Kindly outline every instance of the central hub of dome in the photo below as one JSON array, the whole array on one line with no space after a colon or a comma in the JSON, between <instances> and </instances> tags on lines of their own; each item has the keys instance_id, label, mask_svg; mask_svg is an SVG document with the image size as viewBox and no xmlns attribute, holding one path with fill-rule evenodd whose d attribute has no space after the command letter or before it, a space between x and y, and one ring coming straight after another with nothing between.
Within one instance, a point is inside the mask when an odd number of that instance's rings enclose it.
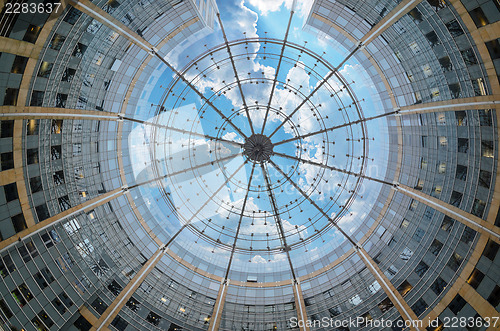
<instances>
[{"instance_id":1,"label":"central hub of dome","mask_svg":"<svg viewBox=\"0 0 500 331\"><path fill-rule=\"evenodd\" d=\"M269 160L273 152L273 145L270 139L266 136L262 134L254 134L247 138L245 143L243 147L244 149L244 154L251 160L255 162L265 162Z\"/></svg>"}]
</instances>

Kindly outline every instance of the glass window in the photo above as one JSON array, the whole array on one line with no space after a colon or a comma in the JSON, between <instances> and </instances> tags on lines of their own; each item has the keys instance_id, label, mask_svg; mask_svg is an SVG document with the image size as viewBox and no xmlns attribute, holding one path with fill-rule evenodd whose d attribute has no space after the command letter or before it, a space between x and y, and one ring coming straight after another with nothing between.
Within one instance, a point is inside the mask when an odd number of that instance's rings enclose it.
<instances>
[{"instance_id":1,"label":"glass window","mask_svg":"<svg viewBox=\"0 0 500 331\"><path fill-rule=\"evenodd\" d=\"M127 301L126 306L133 311L136 312L138 311L140 306L140 302L135 299L135 298L132 297ZM163 303L166 303L168 299L165 299L165 301L162 300Z\"/></svg>"},{"instance_id":2,"label":"glass window","mask_svg":"<svg viewBox=\"0 0 500 331\"><path fill-rule=\"evenodd\" d=\"M48 63L50 62L43 61L40 66L38 73L38 77L47 78L49 78L51 71L53 67L53 63Z\"/></svg>"},{"instance_id":3,"label":"glass window","mask_svg":"<svg viewBox=\"0 0 500 331\"><path fill-rule=\"evenodd\" d=\"M28 165L34 164L38 164L39 163L39 159L38 148L34 148L32 149L28 149L27 152L27 161Z\"/></svg>"},{"instance_id":4,"label":"glass window","mask_svg":"<svg viewBox=\"0 0 500 331\"><path fill-rule=\"evenodd\" d=\"M60 315L63 315L67 310L63 303L57 298L56 298L52 300L52 304L57 311L58 311Z\"/></svg>"},{"instance_id":5,"label":"glass window","mask_svg":"<svg viewBox=\"0 0 500 331\"><path fill-rule=\"evenodd\" d=\"M438 276L434 283L430 287L433 292L437 295L438 295L443 291L447 284L442 278Z\"/></svg>"},{"instance_id":6,"label":"glass window","mask_svg":"<svg viewBox=\"0 0 500 331\"><path fill-rule=\"evenodd\" d=\"M64 108L66 107L66 103L69 95L65 94L58 93L56 96L56 98L55 107L60 108Z\"/></svg>"},{"instance_id":7,"label":"glass window","mask_svg":"<svg viewBox=\"0 0 500 331\"><path fill-rule=\"evenodd\" d=\"M456 191L452 191L452 194L450 200L450 204L456 207L459 207L461 203L463 196L464 195L460 192Z\"/></svg>"},{"instance_id":8,"label":"glass window","mask_svg":"<svg viewBox=\"0 0 500 331\"><path fill-rule=\"evenodd\" d=\"M421 241L425 235L425 231L422 229L418 227L412 237L415 241L420 242L422 242Z\"/></svg>"},{"instance_id":9,"label":"glass window","mask_svg":"<svg viewBox=\"0 0 500 331\"><path fill-rule=\"evenodd\" d=\"M410 308L414 311L417 316L419 316L425 312L425 311L428 307L427 303L421 298Z\"/></svg>"},{"instance_id":10,"label":"glass window","mask_svg":"<svg viewBox=\"0 0 500 331\"><path fill-rule=\"evenodd\" d=\"M474 269L473 271L467 280L467 283L476 290L478 287L481 283L485 275L479 270L475 268Z\"/></svg>"},{"instance_id":11,"label":"glass window","mask_svg":"<svg viewBox=\"0 0 500 331\"><path fill-rule=\"evenodd\" d=\"M12 183L10 184L4 185L3 187L5 195L6 201L9 202L13 201L19 198L18 194L17 185L16 183Z\"/></svg>"},{"instance_id":12,"label":"glass window","mask_svg":"<svg viewBox=\"0 0 500 331\"><path fill-rule=\"evenodd\" d=\"M103 301L103 300L98 297L92 302L91 307L100 315L101 315L105 312L108 307Z\"/></svg>"},{"instance_id":13,"label":"glass window","mask_svg":"<svg viewBox=\"0 0 500 331\"><path fill-rule=\"evenodd\" d=\"M69 307L73 306L73 302L72 301L67 294L63 291L58 296L59 299L63 302L65 306L69 308Z\"/></svg>"},{"instance_id":14,"label":"glass window","mask_svg":"<svg viewBox=\"0 0 500 331\"><path fill-rule=\"evenodd\" d=\"M6 138L13 137L14 127L14 121L12 120L4 120L0 121L1 124L0 129L0 138Z\"/></svg>"},{"instance_id":15,"label":"glass window","mask_svg":"<svg viewBox=\"0 0 500 331\"><path fill-rule=\"evenodd\" d=\"M43 188L42 185L41 177L39 176L35 176L37 177L30 178L30 183L31 193L34 193L42 191Z\"/></svg>"},{"instance_id":16,"label":"glass window","mask_svg":"<svg viewBox=\"0 0 500 331\"><path fill-rule=\"evenodd\" d=\"M61 134L62 130L63 122L63 120L59 119L53 119L52 122L51 129L51 133L54 134Z\"/></svg>"},{"instance_id":17,"label":"glass window","mask_svg":"<svg viewBox=\"0 0 500 331\"><path fill-rule=\"evenodd\" d=\"M445 215L444 217L441 225L441 229L448 232L452 227L454 223L454 220L448 216Z\"/></svg>"},{"instance_id":18,"label":"glass window","mask_svg":"<svg viewBox=\"0 0 500 331\"><path fill-rule=\"evenodd\" d=\"M478 64L477 59L472 48L470 48L462 51L461 50L461 54L463 59L467 66L470 66Z\"/></svg>"},{"instance_id":19,"label":"glass window","mask_svg":"<svg viewBox=\"0 0 500 331\"><path fill-rule=\"evenodd\" d=\"M51 146L51 156L52 160L56 160L61 158L61 153L62 155L61 149L61 145Z\"/></svg>"},{"instance_id":20,"label":"glass window","mask_svg":"<svg viewBox=\"0 0 500 331\"><path fill-rule=\"evenodd\" d=\"M30 102L30 106L43 106L44 91L38 91L34 90L32 94Z\"/></svg>"},{"instance_id":21,"label":"glass window","mask_svg":"<svg viewBox=\"0 0 500 331\"><path fill-rule=\"evenodd\" d=\"M12 312L11 311L3 299L0 298L0 309L3 313L6 318L9 319L13 316Z\"/></svg>"},{"instance_id":22,"label":"glass window","mask_svg":"<svg viewBox=\"0 0 500 331\"><path fill-rule=\"evenodd\" d=\"M392 302L388 297L378 304L379 309L384 313L394 306Z\"/></svg>"},{"instance_id":23,"label":"glass window","mask_svg":"<svg viewBox=\"0 0 500 331\"><path fill-rule=\"evenodd\" d=\"M14 168L14 165L13 152L5 152L7 153L2 153L0 154L1 162L1 171L9 170Z\"/></svg>"},{"instance_id":24,"label":"glass window","mask_svg":"<svg viewBox=\"0 0 500 331\"><path fill-rule=\"evenodd\" d=\"M6 88L5 90L5 94L3 104L4 105L16 106L19 92L19 89L15 88Z\"/></svg>"},{"instance_id":25,"label":"glass window","mask_svg":"<svg viewBox=\"0 0 500 331\"><path fill-rule=\"evenodd\" d=\"M429 249L429 252L437 257L440 252L443 246L443 244L439 241L436 239L435 238Z\"/></svg>"},{"instance_id":26,"label":"glass window","mask_svg":"<svg viewBox=\"0 0 500 331\"><path fill-rule=\"evenodd\" d=\"M459 83L455 83L453 84L449 84L448 86L450 90L452 98L460 98L461 96L461 88Z\"/></svg>"},{"instance_id":27,"label":"glass window","mask_svg":"<svg viewBox=\"0 0 500 331\"><path fill-rule=\"evenodd\" d=\"M431 46L432 47L433 47L440 44L440 41L437 35L434 31L428 32L425 36L429 42Z\"/></svg>"},{"instance_id":28,"label":"glass window","mask_svg":"<svg viewBox=\"0 0 500 331\"><path fill-rule=\"evenodd\" d=\"M147 321L153 325L156 326L158 326L161 319L161 317L155 313L151 311L150 311L147 317L146 316L146 321ZM182 307L179 309L184 309L185 312L185 309L186 308ZM183 313L185 313L181 311L183 310L180 311Z\"/></svg>"},{"instance_id":29,"label":"glass window","mask_svg":"<svg viewBox=\"0 0 500 331\"><path fill-rule=\"evenodd\" d=\"M479 177L479 185L486 188L490 188L491 178L491 172L484 170L480 170Z\"/></svg>"},{"instance_id":30,"label":"glass window","mask_svg":"<svg viewBox=\"0 0 500 331\"><path fill-rule=\"evenodd\" d=\"M457 165L456 172L456 179L462 180L465 181L467 177L467 173L468 169L467 166L461 165Z\"/></svg>"},{"instance_id":31,"label":"glass window","mask_svg":"<svg viewBox=\"0 0 500 331\"><path fill-rule=\"evenodd\" d=\"M76 70L71 68L66 68L62 76L61 81L66 82L71 82L73 79L76 73Z\"/></svg>"},{"instance_id":32,"label":"glass window","mask_svg":"<svg viewBox=\"0 0 500 331\"><path fill-rule=\"evenodd\" d=\"M38 37L41 30L41 27L34 25L30 24L23 38L23 41L26 41L31 43L35 43Z\"/></svg>"},{"instance_id":33,"label":"glass window","mask_svg":"<svg viewBox=\"0 0 500 331\"><path fill-rule=\"evenodd\" d=\"M41 204L43 205L36 206L35 209L37 216L39 221L42 221L50 217L50 214L48 208L46 204Z\"/></svg>"},{"instance_id":34,"label":"glass window","mask_svg":"<svg viewBox=\"0 0 500 331\"><path fill-rule=\"evenodd\" d=\"M60 50L60 49L64 42L66 38L65 36L60 35L56 33L53 37L50 43L49 44L49 48L53 49L54 50Z\"/></svg>"},{"instance_id":35,"label":"glass window","mask_svg":"<svg viewBox=\"0 0 500 331\"><path fill-rule=\"evenodd\" d=\"M13 64L11 68L11 73L18 74L24 74L25 69L29 58L17 55L16 56L13 63Z\"/></svg>"},{"instance_id":36,"label":"glass window","mask_svg":"<svg viewBox=\"0 0 500 331\"><path fill-rule=\"evenodd\" d=\"M400 285L399 285L397 289L400 294L404 297L405 296L412 290L413 286L406 280Z\"/></svg>"},{"instance_id":37,"label":"glass window","mask_svg":"<svg viewBox=\"0 0 500 331\"><path fill-rule=\"evenodd\" d=\"M438 164L438 173L440 174L444 174L446 171L446 162L443 161Z\"/></svg>"},{"instance_id":38,"label":"glass window","mask_svg":"<svg viewBox=\"0 0 500 331\"><path fill-rule=\"evenodd\" d=\"M448 29L450 33L453 37L457 37L464 34L464 32L457 20L453 20L445 24Z\"/></svg>"},{"instance_id":39,"label":"glass window","mask_svg":"<svg viewBox=\"0 0 500 331\"><path fill-rule=\"evenodd\" d=\"M468 227L466 227L462 235L461 240L462 241L466 244L468 244L474 240L476 233L476 231Z\"/></svg>"},{"instance_id":40,"label":"glass window","mask_svg":"<svg viewBox=\"0 0 500 331\"><path fill-rule=\"evenodd\" d=\"M499 59L500 57L500 44L499 39L495 39L486 43L487 48L492 59L493 60Z\"/></svg>"},{"instance_id":41,"label":"glass window","mask_svg":"<svg viewBox=\"0 0 500 331\"><path fill-rule=\"evenodd\" d=\"M39 129L39 120L30 119L32 120L27 120L26 122L27 128L26 126L27 131L27 135L38 135Z\"/></svg>"},{"instance_id":42,"label":"glass window","mask_svg":"<svg viewBox=\"0 0 500 331\"><path fill-rule=\"evenodd\" d=\"M478 28L486 25L490 23L489 22L481 7L478 7L470 11L469 12L469 13L475 24Z\"/></svg>"},{"instance_id":43,"label":"glass window","mask_svg":"<svg viewBox=\"0 0 500 331\"><path fill-rule=\"evenodd\" d=\"M12 296L19 306L22 307L25 305L26 305L26 301L18 289L14 289L11 293Z\"/></svg>"},{"instance_id":44,"label":"glass window","mask_svg":"<svg viewBox=\"0 0 500 331\"><path fill-rule=\"evenodd\" d=\"M53 174L53 179L56 186L59 185L61 185L65 183L64 173L63 170L61 170L54 173Z\"/></svg>"},{"instance_id":45,"label":"glass window","mask_svg":"<svg viewBox=\"0 0 500 331\"><path fill-rule=\"evenodd\" d=\"M116 296L118 296L122 289L122 286L115 281L117 280L112 280L110 284L107 285L108 290Z\"/></svg>"},{"instance_id":46,"label":"glass window","mask_svg":"<svg viewBox=\"0 0 500 331\"><path fill-rule=\"evenodd\" d=\"M498 306L500 303L500 288L497 284L486 300L494 307Z\"/></svg>"},{"instance_id":47,"label":"glass window","mask_svg":"<svg viewBox=\"0 0 500 331\"><path fill-rule=\"evenodd\" d=\"M128 324L125 320L118 315L118 316L115 317L111 324L113 327L120 331L124 331L127 328ZM208 322L204 323L207 324Z\"/></svg>"},{"instance_id":48,"label":"glass window","mask_svg":"<svg viewBox=\"0 0 500 331\"><path fill-rule=\"evenodd\" d=\"M468 151L469 145L469 140L465 138L458 138L458 152L465 153L469 152Z\"/></svg>"},{"instance_id":49,"label":"glass window","mask_svg":"<svg viewBox=\"0 0 500 331\"><path fill-rule=\"evenodd\" d=\"M427 160L426 161L423 157L421 160L421 169L426 170L427 168L428 163Z\"/></svg>"},{"instance_id":50,"label":"glass window","mask_svg":"<svg viewBox=\"0 0 500 331\"><path fill-rule=\"evenodd\" d=\"M483 157L487 157L492 158L494 157L494 150L493 143L492 141L482 140L481 143L481 152Z\"/></svg>"},{"instance_id":51,"label":"glass window","mask_svg":"<svg viewBox=\"0 0 500 331\"><path fill-rule=\"evenodd\" d=\"M449 309L456 315L460 312L467 302L458 294L457 294L453 300L452 300L448 306Z\"/></svg>"},{"instance_id":52,"label":"glass window","mask_svg":"<svg viewBox=\"0 0 500 331\"><path fill-rule=\"evenodd\" d=\"M455 114L456 119L458 127L459 126L466 126L467 124L467 113L464 111L456 111Z\"/></svg>"},{"instance_id":53,"label":"glass window","mask_svg":"<svg viewBox=\"0 0 500 331\"><path fill-rule=\"evenodd\" d=\"M88 46L80 43L77 43L77 44L74 49L72 53L72 56L79 58L82 58L86 51L88 47L86 47Z\"/></svg>"},{"instance_id":54,"label":"glass window","mask_svg":"<svg viewBox=\"0 0 500 331\"><path fill-rule=\"evenodd\" d=\"M489 259L489 260L494 261L499 249L499 245L495 242L491 240L488 240L488 242L484 250L482 255Z\"/></svg>"},{"instance_id":55,"label":"glass window","mask_svg":"<svg viewBox=\"0 0 500 331\"><path fill-rule=\"evenodd\" d=\"M440 136L438 137L439 145L442 146L447 146L448 142L448 140L446 136Z\"/></svg>"},{"instance_id":56,"label":"glass window","mask_svg":"<svg viewBox=\"0 0 500 331\"><path fill-rule=\"evenodd\" d=\"M445 56L441 58L440 57L439 62L442 68L445 72L453 70L453 65L449 57L450 56Z\"/></svg>"},{"instance_id":57,"label":"glass window","mask_svg":"<svg viewBox=\"0 0 500 331\"><path fill-rule=\"evenodd\" d=\"M452 254L447 264L453 271L457 271L463 261L463 257L457 253L456 252Z\"/></svg>"},{"instance_id":58,"label":"glass window","mask_svg":"<svg viewBox=\"0 0 500 331\"><path fill-rule=\"evenodd\" d=\"M478 199L474 199L474 202L471 211L472 214L478 217L482 218L486 207L486 203L483 201Z\"/></svg>"}]
</instances>

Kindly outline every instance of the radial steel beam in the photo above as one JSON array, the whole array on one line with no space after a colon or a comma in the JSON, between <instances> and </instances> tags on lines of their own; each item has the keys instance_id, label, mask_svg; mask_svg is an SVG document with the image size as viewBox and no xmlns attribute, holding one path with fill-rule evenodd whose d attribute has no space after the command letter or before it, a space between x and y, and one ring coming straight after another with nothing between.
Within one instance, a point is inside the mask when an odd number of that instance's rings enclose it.
<instances>
[{"instance_id":1,"label":"radial steel beam","mask_svg":"<svg viewBox=\"0 0 500 331\"><path fill-rule=\"evenodd\" d=\"M282 223L281 219L279 216L279 211L277 207L275 198L273 193L268 174L265 167L265 163L261 163L261 167L264 179L265 179L266 185L267 194L268 194L272 210L273 216L277 229L278 235L280 236L282 243L284 252L286 253L289 264L291 271L293 280L297 279L289 253L290 249L287 243L284 229Z\"/></svg>"},{"instance_id":2,"label":"radial steel beam","mask_svg":"<svg viewBox=\"0 0 500 331\"><path fill-rule=\"evenodd\" d=\"M394 305L398 310L403 318L411 323L418 320L418 318L400 294L394 287L386 276L380 270L378 266L364 249L357 243L335 222L331 219L329 215L310 198L287 174L285 174L279 166L271 160L268 160L278 172L287 179L302 196L307 199L309 203L313 206L345 237L347 241L351 243L356 252L381 286ZM419 330L416 326L411 329Z\"/></svg>"},{"instance_id":3,"label":"radial steel beam","mask_svg":"<svg viewBox=\"0 0 500 331\"><path fill-rule=\"evenodd\" d=\"M305 304L299 282L294 269L291 259L289 246L287 244L285 233L281 220L274 195L272 189L268 174L264 163L261 163L261 167L266 184L267 191L273 212L273 216L277 227L278 233L281 238L283 249L287 257L288 262L291 270L293 283L294 297L295 299L299 322L299 328L305 331L309 331L309 327L307 325L307 314L305 308Z\"/></svg>"},{"instance_id":4,"label":"radial steel beam","mask_svg":"<svg viewBox=\"0 0 500 331\"><path fill-rule=\"evenodd\" d=\"M344 59L339 65L332 70L329 74L324 77L321 81L305 99L281 122L269 136L270 139L285 123L289 121L298 110L311 99L311 98L330 78L334 76L334 75L363 45L360 42Z\"/></svg>"},{"instance_id":5,"label":"radial steel beam","mask_svg":"<svg viewBox=\"0 0 500 331\"><path fill-rule=\"evenodd\" d=\"M208 330L211 331L217 331L220 325L223 308L225 303L225 299L229 282L229 273L234 255L237 241L241 227L243 217L245 208L248 200L249 195L254 172L255 168L255 162L252 166L251 174L250 175L248 184L240 215L236 232L231 252L224 279L221 281L221 285L218 294L214 307L213 313L210 319L210 322Z\"/></svg>"},{"instance_id":6,"label":"radial steel beam","mask_svg":"<svg viewBox=\"0 0 500 331\"><path fill-rule=\"evenodd\" d=\"M357 120L350 122L334 126L320 130L312 132L302 135L284 140L273 144L275 146L301 139L303 139L319 134L324 133L345 127L354 125L366 122L372 120L398 114L400 110L393 111L374 116Z\"/></svg>"},{"instance_id":7,"label":"radial steel beam","mask_svg":"<svg viewBox=\"0 0 500 331\"><path fill-rule=\"evenodd\" d=\"M238 156L242 156L242 153L235 153L237 154L226 156L228 157L221 158L216 160L210 161L187 168L172 173L168 173L164 175L153 178L144 182L143 182L136 184L130 186L130 189L140 186L152 183L153 182L163 179L174 177L178 175L204 167L216 164L218 162L228 161L229 160L234 158Z\"/></svg>"},{"instance_id":8,"label":"radial steel beam","mask_svg":"<svg viewBox=\"0 0 500 331\"><path fill-rule=\"evenodd\" d=\"M156 57L163 63L192 90L208 105L214 110L230 125L241 135L246 138L247 136L226 116L207 98L180 72L172 65L159 53L157 48L144 39L121 22L117 20L109 14L88 0L68 0L74 7L107 26L150 54Z\"/></svg>"},{"instance_id":9,"label":"radial steel beam","mask_svg":"<svg viewBox=\"0 0 500 331\"><path fill-rule=\"evenodd\" d=\"M277 83L283 57L292 21L293 16L295 12L296 0L293 0L292 6L285 34L282 45L278 62L275 73L269 99L267 106L261 131L261 134L263 134L265 129L274 93Z\"/></svg>"},{"instance_id":10,"label":"radial steel beam","mask_svg":"<svg viewBox=\"0 0 500 331\"><path fill-rule=\"evenodd\" d=\"M51 107L23 107L23 112L18 112L18 107L10 106L0 107L0 119L70 119L94 120L113 121L119 121L123 120L174 131L181 133L205 138L211 140L220 141L239 146L243 146L243 144L238 142L217 137L206 134L181 129L171 126L161 124L155 122L136 119L115 113L103 111L96 111L81 109L55 108Z\"/></svg>"},{"instance_id":11,"label":"radial steel beam","mask_svg":"<svg viewBox=\"0 0 500 331\"><path fill-rule=\"evenodd\" d=\"M225 280L229 279L229 273L232 262L234 255L238 238L241 228L242 221L247 202L248 200L252 182L255 169L255 163L253 163L247 187L247 192L246 192L241 211L240 215L233 244L231 251L231 253L225 275Z\"/></svg>"},{"instance_id":12,"label":"radial steel beam","mask_svg":"<svg viewBox=\"0 0 500 331\"><path fill-rule=\"evenodd\" d=\"M361 174L332 166L330 166L325 164L312 161L305 159L298 158L298 157L285 154L277 152L273 152L273 156L274 155L298 161L298 162L310 164L316 166L333 171L342 173L350 175L357 177L360 177L369 180L388 185L393 186L394 184L387 181L372 177Z\"/></svg>"},{"instance_id":13,"label":"radial steel beam","mask_svg":"<svg viewBox=\"0 0 500 331\"><path fill-rule=\"evenodd\" d=\"M199 137L203 137L208 139L211 140L220 141L235 145L242 147L243 145L244 144L238 142L217 137L209 135L203 133L199 133L191 131L181 129L171 126L169 126L153 122L130 118L131 117L123 117L123 120L125 120L137 123L165 129L174 131L179 133L191 135Z\"/></svg>"},{"instance_id":14,"label":"radial steel beam","mask_svg":"<svg viewBox=\"0 0 500 331\"><path fill-rule=\"evenodd\" d=\"M221 30L226 47L233 70L240 94L247 118L252 134L254 134L255 133L252 121L250 116L249 111L243 91L241 82L239 77L234 59L224 28L219 12L218 11L216 15L221 29Z\"/></svg>"}]
</instances>

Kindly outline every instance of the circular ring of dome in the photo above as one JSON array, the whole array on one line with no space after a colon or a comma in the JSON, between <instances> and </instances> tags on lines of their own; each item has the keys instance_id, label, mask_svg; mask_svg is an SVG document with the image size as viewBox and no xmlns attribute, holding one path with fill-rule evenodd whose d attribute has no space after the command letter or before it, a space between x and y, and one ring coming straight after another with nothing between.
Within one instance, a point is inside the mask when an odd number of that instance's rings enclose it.
<instances>
[{"instance_id":1,"label":"circular ring of dome","mask_svg":"<svg viewBox=\"0 0 500 331\"><path fill-rule=\"evenodd\" d=\"M361 122L361 137L355 139L351 125L346 125L347 145L352 141L363 141L363 154L357 158L361 160L361 165L358 170L353 168L352 158L347 154L347 162L342 169L347 169L341 176L341 181L338 185L339 194L333 195L329 199L334 202L321 207L325 212L320 212L309 218L308 228L314 228L313 234L306 236L300 236L299 240L287 243L287 247L298 247L310 242L332 227L334 222L341 218L354 200L361 184L366 165L365 161L367 157L366 130ZM299 54L298 58L309 56L314 61L314 66L304 62L304 68L308 70L308 75L315 75L319 81L325 74L318 70L322 65L338 79L341 93L344 89L350 98L350 102L346 104L338 95L339 91L334 88L329 81L325 85L331 97L337 102L339 112L342 116L343 124L356 121L350 120L348 110L355 109L359 119L364 118L359 103L349 85L336 69L318 55L302 46L287 42L284 49L292 49ZM278 217L295 209L302 211L300 207L301 203L308 200L319 184L326 170L323 166L314 177L315 184L307 188L308 196L277 207L273 212L263 211L248 213L225 201L218 201L219 206L230 214L239 215L247 215L251 214L254 219L263 218L265 226L268 217ZM192 77L190 84L197 85L196 79L211 77L210 73L220 70L222 66L219 62L214 61L217 52L225 52L224 46L220 45L206 52L190 62L182 71L182 77ZM205 228L199 228L192 224L186 223L191 231L216 246L228 249L234 248L229 242L225 243L218 238L222 236L233 237L237 234L235 229L221 224L215 224L209 218L207 223L201 220ZM258 251L281 252L283 247L279 233L256 240L252 233L248 238L241 234L237 241L250 243L246 246L234 245L236 250L248 253ZM316 105L306 98L305 92L300 91L303 85L298 87L291 84L287 82L280 82L288 92L294 95L301 95L304 99L304 104L311 103L311 117L315 117L322 127L323 139L325 143L323 154L329 154L329 139L326 121L331 119L321 116L321 104ZM179 78L170 83L163 95L162 101L157 107L157 114L171 107L182 107L189 90L187 86L180 92L173 91L180 82ZM239 84L263 84L270 83L275 80L264 77L255 78L250 76L235 82L227 82L223 81L224 85L217 90L212 89L212 95L207 99L213 104ZM220 135L228 133L228 123L232 118L257 107L245 105L238 110L231 109L231 113L226 114L223 118L223 123L213 128L218 132L215 137L210 137L209 141L215 141L213 151L217 156L219 149L216 144L228 143ZM271 189L284 185L303 163L302 154L293 156L295 164L287 175L283 174L283 180L272 181ZM209 105L203 103L199 110L201 114L198 121L191 121L190 132L195 132L198 127L202 126L206 111L210 111ZM237 40L230 43L231 47L252 43L268 43L279 44L279 40L258 38L253 40ZM200 62L208 58L214 63L205 69L199 70ZM220 161L221 157L216 157L213 161L223 172L225 167ZM299 134L294 137L286 137L292 142L296 141L299 145L303 139ZM337 202L344 192L349 192L349 197L341 204ZM297 64L297 60L289 56L284 55L282 60ZM268 243L265 248L254 248L253 242ZM233 59L248 57L247 53L234 55ZM191 158L191 153L187 153L192 167L197 167L196 163ZM271 138L266 136L272 145L273 152L266 160L270 160L275 151ZM204 191L210 188L204 184L199 183L199 189ZM345 187L352 176L355 180L351 187ZM331 213L332 205L337 205L340 210ZM327 222L323 216L327 213L333 216ZM168 127L175 120L170 113ZM293 234L287 233L283 235L288 241ZM189 72L194 68L200 72L195 75ZM290 121L291 115L284 118L283 122ZM276 241L276 245L269 245L269 240ZM195 176L195 181L201 181L200 176ZM292 123L290 128L301 127ZM208 235L205 231L213 231L213 235ZM168 107L169 98L174 102ZM229 61L226 57L224 65L228 65ZM277 55L268 53L269 58ZM168 199L168 195L165 191L163 196ZM255 102L260 106L265 102ZM272 114L269 106L267 114ZM249 137L237 137L242 140ZM302 153L302 147L296 147ZM284 140L276 142L280 145ZM162 174L157 168L156 173ZM355 149L350 145L350 151ZM265 194L265 189L259 192ZM278 78L274 78L279 85ZM155 137L155 141L162 140ZM328 161L324 165L328 168ZM189 195L184 197L189 200ZM226 179L230 175L225 174Z\"/></svg>"}]
</instances>

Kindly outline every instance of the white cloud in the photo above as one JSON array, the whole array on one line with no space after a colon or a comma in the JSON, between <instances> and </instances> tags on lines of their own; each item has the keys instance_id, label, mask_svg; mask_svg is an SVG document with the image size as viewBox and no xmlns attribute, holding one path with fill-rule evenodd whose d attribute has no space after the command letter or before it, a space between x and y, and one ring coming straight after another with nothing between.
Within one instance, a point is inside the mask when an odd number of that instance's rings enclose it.
<instances>
[{"instance_id":1,"label":"white cloud","mask_svg":"<svg viewBox=\"0 0 500 331\"><path fill-rule=\"evenodd\" d=\"M251 262L256 263L267 263L267 260L262 257L263 256L257 255L252 258L251 257Z\"/></svg>"},{"instance_id":2,"label":"white cloud","mask_svg":"<svg viewBox=\"0 0 500 331\"><path fill-rule=\"evenodd\" d=\"M260 12L264 16L271 12L279 11L283 4L285 4L287 9L290 9L293 1L291 0L248 0L249 4L257 8Z\"/></svg>"},{"instance_id":3,"label":"white cloud","mask_svg":"<svg viewBox=\"0 0 500 331\"><path fill-rule=\"evenodd\" d=\"M251 262L256 263L266 263L271 262L271 263L284 261L286 259L286 255L281 253L279 254L275 254L270 261L267 260L260 255L255 255L255 256L251 258Z\"/></svg>"},{"instance_id":4,"label":"white cloud","mask_svg":"<svg viewBox=\"0 0 500 331\"><path fill-rule=\"evenodd\" d=\"M295 11L299 17L304 17L308 14L312 4L314 0L297 0L299 1L289 0L248 0L248 3L259 10L260 14L264 16L268 15L271 12L275 12L280 10L284 5L287 10L292 10L292 3L296 2Z\"/></svg>"}]
</instances>

